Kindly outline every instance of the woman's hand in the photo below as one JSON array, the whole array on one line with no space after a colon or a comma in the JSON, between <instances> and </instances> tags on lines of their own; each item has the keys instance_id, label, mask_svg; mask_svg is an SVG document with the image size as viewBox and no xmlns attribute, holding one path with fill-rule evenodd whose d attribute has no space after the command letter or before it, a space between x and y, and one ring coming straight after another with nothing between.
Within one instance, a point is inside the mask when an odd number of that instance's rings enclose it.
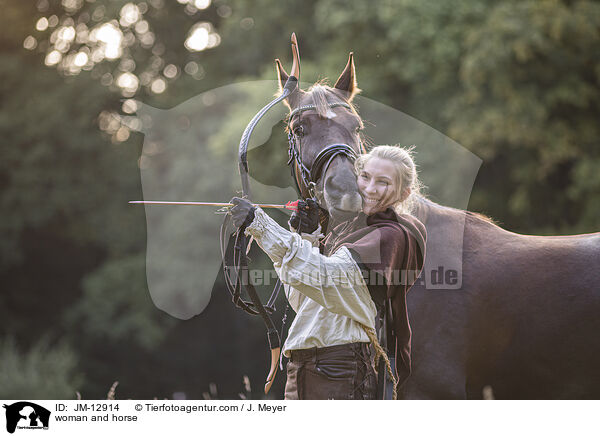
<instances>
[{"instance_id":1,"label":"woman's hand","mask_svg":"<svg viewBox=\"0 0 600 436\"><path fill-rule=\"evenodd\" d=\"M256 207L249 201L244 198L234 197L229 202L234 205L231 210L232 217L234 225L238 228L242 227L246 227L251 224L254 219L255 215L255 211Z\"/></svg>"},{"instance_id":2,"label":"woman's hand","mask_svg":"<svg viewBox=\"0 0 600 436\"><path fill-rule=\"evenodd\" d=\"M310 198L305 201L298 201L298 210L293 212L290 218L289 223L290 226L296 229L301 233L312 233L319 227L319 207L316 201Z\"/></svg>"}]
</instances>

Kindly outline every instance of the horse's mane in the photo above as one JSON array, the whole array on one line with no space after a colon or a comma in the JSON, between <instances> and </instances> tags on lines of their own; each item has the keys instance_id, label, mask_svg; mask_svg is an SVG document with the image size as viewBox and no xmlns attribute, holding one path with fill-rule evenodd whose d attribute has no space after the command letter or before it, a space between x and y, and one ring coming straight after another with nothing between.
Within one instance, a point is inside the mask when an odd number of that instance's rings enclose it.
<instances>
[{"instance_id":1,"label":"horse's mane","mask_svg":"<svg viewBox=\"0 0 600 436\"><path fill-rule=\"evenodd\" d=\"M347 104L350 106L351 110L363 123L361 118L352 102L344 98L343 92L326 84L326 80L322 80L312 85L308 90L307 93L312 95L313 104L315 104L317 108L317 113L322 117L326 117L331 109L328 107L328 103L342 102Z\"/></svg>"},{"instance_id":2,"label":"horse's mane","mask_svg":"<svg viewBox=\"0 0 600 436\"><path fill-rule=\"evenodd\" d=\"M494 225L499 226L499 224L491 217L481 213L466 210L464 211L467 215L482 221L484 221Z\"/></svg>"},{"instance_id":3,"label":"horse's mane","mask_svg":"<svg viewBox=\"0 0 600 436\"><path fill-rule=\"evenodd\" d=\"M492 218L486 215L476 212L445 206L437 203L427 198L423 194L418 194L414 202L414 207L413 214L418 217L421 215L426 215L428 212L424 209L440 209L446 212L460 214L464 214L468 217L473 219L474 221L485 222L495 226L499 226L497 222Z\"/></svg>"},{"instance_id":4,"label":"horse's mane","mask_svg":"<svg viewBox=\"0 0 600 436\"><path fill-rule=\"evenodd\" d=\"M362 128L362 120L354 104L346 99L343 91L339 90L328 85L326 79L322 79L315 83L307 90L302 92L309 95L313 98L311 103L316 106L316 110L319 116L323 118L327 118L331 110L327 103L345 103L349 105L351 112L359 118ZM281 95L281 90L275 95L277 96ZM361 90L356 90L353 95L355 95Z\"/></svg>"}]
</instances>

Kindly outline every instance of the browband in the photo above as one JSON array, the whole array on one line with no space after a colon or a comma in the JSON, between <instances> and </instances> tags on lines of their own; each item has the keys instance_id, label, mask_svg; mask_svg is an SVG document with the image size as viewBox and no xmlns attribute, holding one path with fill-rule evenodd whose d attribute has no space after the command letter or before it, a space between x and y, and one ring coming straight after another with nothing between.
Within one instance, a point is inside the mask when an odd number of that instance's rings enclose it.
<instances>
[{"instance_id":1,"label":"browband","mask_svg":"<svg viewBox=\"0 0 600 436\"><path fill-rule=\"evenodd\" d=\"M317 109L317 106L314 104L310 104L312 105L307 105L301 106L295 109L291 112L289 116L289 120L291 120L294 115L303 111ZM349 104L341 102L336 102L334 103L328 103L328 107L331 108L340 107L344 107L349 109L352 110L352 108Z\"/></svg>"}]
</instances>

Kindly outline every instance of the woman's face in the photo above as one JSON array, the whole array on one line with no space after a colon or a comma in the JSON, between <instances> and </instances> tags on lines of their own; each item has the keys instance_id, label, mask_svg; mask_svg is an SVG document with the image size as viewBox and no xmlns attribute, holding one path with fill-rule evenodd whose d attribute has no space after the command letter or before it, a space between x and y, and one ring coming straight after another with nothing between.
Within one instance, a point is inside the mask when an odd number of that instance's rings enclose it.
<instances>
[{"instance_id":1,"label":"woman's face","mask_svg":"<svg viewBox=\"0 0 600 436\"><path fill-rule=\"evenodd\" d=\"M358 175L357 180L359 191L363 199L363 212L368 215L387 209L394 201L399 188L396 181L394 164L390 160L371 157L366 163Z\"/></svg>"}]
</instances>

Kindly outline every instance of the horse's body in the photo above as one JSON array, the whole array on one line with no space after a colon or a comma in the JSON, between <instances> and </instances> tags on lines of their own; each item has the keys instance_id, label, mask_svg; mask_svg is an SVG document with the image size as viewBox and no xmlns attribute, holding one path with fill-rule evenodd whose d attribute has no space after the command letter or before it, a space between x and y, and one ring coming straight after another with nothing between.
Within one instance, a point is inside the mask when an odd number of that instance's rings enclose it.
<instances>
[{"instance_id":1,"label":"horse's body","mask_svg":"<svg viewBox=\"0 0 600 436\"><path fill-rule=\"evenodd\" d=\"M600 398L600 233L574 236L548 237L521 235L504 230L476 214L442 206L421 198L414 213L426 226L428 235L426 264L421 278L441 264L460 267L461 286L450 289L434 289L421 279L408 292L408 307L412 331L412 374L404 385L403 398L446 399L481 398L483 386L490 385L496 398ZM347 65L333 88L320 86L307 92L300 90L286 100L291 112L306 105L323 106L323 110L307 110L303 116L290 117L290 132L301 126L302 159L309 167L319 152L332 144L344 143L359 153L360 145L359 129L362 123L356 112L339 107L327 112L323 102L350 101L357 91L352 53ZM347 219L347 214L359 212L362 205L352 165L344 156L337 156L316 183L317 197L334 222ZM277 60L278 75L281 87L289 77ZM299 56L295 51L293 72L299 76Z\"/></svg>"},{"instance_id":2,"label":"horse's body","mask_svg":"<svg viewBox=\"0 0 600 436\"><path fill-rule=\"evenodd\" d=\"M412 348L413 371L404 388L404 398L481 398L483 386L490 385L497 398L600 398L600 233L582 235L550 237L522 235L507 231L476 215L422 200L416 213L426 226L429 235L444 234L464 222L462 288L457 290L427 290L422 280L413 287L408 295L409 316L413 333Z\"/></svg>"}]
</instances>

